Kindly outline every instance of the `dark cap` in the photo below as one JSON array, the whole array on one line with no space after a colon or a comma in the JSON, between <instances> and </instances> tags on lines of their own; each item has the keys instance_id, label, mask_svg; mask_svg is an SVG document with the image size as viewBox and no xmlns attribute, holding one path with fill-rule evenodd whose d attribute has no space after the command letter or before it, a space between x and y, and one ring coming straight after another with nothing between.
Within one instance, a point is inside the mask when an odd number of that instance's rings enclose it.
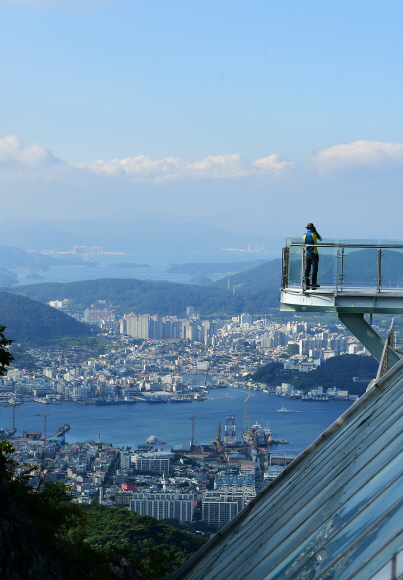
<instances>
[{"instance_id":1,"label":"dark cap","mask_svg":"<svg viewBox=\"0 0 403 580\"><path fill-rule=\"evenodd\" d=\"M311 223L311 222L307 224L306 228L311 228L315 227L313 223Z\"/></svg>"}]
</instances>

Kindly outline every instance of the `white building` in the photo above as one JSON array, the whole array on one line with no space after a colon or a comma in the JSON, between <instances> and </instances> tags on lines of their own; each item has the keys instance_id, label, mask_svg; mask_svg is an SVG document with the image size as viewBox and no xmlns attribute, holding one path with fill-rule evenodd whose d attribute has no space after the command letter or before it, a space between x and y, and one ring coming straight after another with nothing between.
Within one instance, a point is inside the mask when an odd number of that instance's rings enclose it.
<instances>
[{"instance_id":1,"label":"white building","mask_svg":"<svg viewBox=\"0 0 403 580\"><path fill-rule=\"evenodd\" d=\"M120 454L121 464L121 469L129 469L131 466L131 455L127 453L122 453Z\"/></svg>"},{"instance_id":2,"label":"white building","mask_svg":"<svg viewBox=\"0 0 403 580\"><path fill-rule=\"evenodd\" d=\"M216 526L220 528L227 524L231 519L237 515L250 500L255 496L250 497L246 494L240 493L228 493L217 491L213 492L207 492L202 500L202 518L205 523Z\"/></svg>"},{"instance_id":3,"label":"white building","mask_svg":"<svg viewBox=\"0 0 403 580\"><path fill-rule=\"evenodd\" d=\"M149 452L151 453L135 454L131 456L131 465L135 467L136 471L147 471L155 473L159 473L169 475L170 461L174 456L172 453L166 452Z\"/></svg>"},{"instance_id":4,"label":"white building","mask_svg":"<svg viewBox=\"0 0 403 580\"><path fill-rule=\"evenodd\" d=\"M133 497L130 502L130 510L142 515L146 515L154 517L159 520L170 518L174 518L183 521L192 521L194 510L194 494L168 493L144 493L134 492Z\"/></svg>"}]
</instances>

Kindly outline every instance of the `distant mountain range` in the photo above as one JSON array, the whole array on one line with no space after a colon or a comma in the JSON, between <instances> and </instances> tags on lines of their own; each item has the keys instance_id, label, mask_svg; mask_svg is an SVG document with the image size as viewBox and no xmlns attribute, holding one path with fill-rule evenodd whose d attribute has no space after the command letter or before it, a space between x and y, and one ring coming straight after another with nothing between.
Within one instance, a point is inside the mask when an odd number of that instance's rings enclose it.
<instances>
[{"instance_id":1,"label":"distant mountain range","mask_svg":"<svg viewBox=\"0 0 403 580\"><path fill-rule=\"evenodd\" d=\"M116 306L118 314L128 313L134 311L139 314L145 313L162 315L185 316L187 306L194 306L201 315L208 316L230 316L245 312L265 314L269 309L278 307L278 283L275 291L273 281L271 291L255 292L239 292L234 294L232 289L221 289L213 285L203 286L156 281L129 279L99 279L94 280L65 283L45 283L23 286L13 289L14 293L21 294L42 302L47 302L51 300L61 300L66 298L72 301L71 307L81 310L88 308L95 302L99 300L104 300ZM252 277L255 269L249 270Z\"/></svg>"},{"instance_id":2,"label":"distant mountain range","mask_svg":"<svg viewBox=\"0 0 403 580\"><path fill-rule=\"evenodd\" d=\"M197 275L226 275L224 274L232 275L236 272L244 271L266 263L268 260L254 260L238 262L202 263L173 264L165 271L170 274Z\"/></svg>"},{"instance_id":3,"label":"distant mountain range","mask_svg":"<svg viewBox=\"0 0 403 580\"><path fill-rule=\"evenodd\" d=\"M72 250L75 245L94 246L102 246L104 250L138 253L156 252L187 253L206 253L219 251L224 247L244 249L249 245L263 246L268 250L280 250L283 240L279 238L272 238L251 234L238 234L219 227L209 225L198 221L179 223L150 219L140 219L133 221L89 220L58 222L5 222L0 229L0 246L14 246L24 249L67 251ZM229 252L229 260L234 254Z\"/></svg>"}]
</instances>

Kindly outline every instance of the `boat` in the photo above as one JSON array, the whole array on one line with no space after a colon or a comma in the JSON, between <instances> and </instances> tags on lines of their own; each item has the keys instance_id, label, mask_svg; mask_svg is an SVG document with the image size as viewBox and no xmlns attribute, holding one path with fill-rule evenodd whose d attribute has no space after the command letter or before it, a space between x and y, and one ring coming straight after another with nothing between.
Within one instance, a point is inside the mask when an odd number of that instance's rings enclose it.
<instances>
[{"instance_id":1,"label":"boat","mask_svg":"<svg viewBox=\"0 0 403 580\"><path fill-rule=\"evenodd\" d=\"M161 440L159 444L162 445L166 445L167 443L165 442L167 441Z\"/></svg>"},{"instance_id":2,"label":"boat","mask_svg":"<svg viewBox=\"0 0 403 580\"><path fill-rule=\"evenodd\" d=\"M17 430L16 428L8 429L10 430L4 430L2 427L0 430L0 439L6 439L11 437Z\"/></svg>"},{"instance_id":3,"label":"boat","mask_svg":"<svg viewBox=\"0 0 403 580\"><path fill-rule=\"evenodd\" d=\"M158 441L157 437L152 435L147 438L146 443L149 445L153 445L157 443Z\"/></svg>"},{"instance_id":4,"label":"boat","mask_svg":"<svg viewBox=\"0 0 403 580\"><path fill-rule=\"evenodd\" d=\"M174 403L184 403L191 402L191 400L190 399L177 397L173 397L169 399L169 402Z\"/></svg>"},{"instance_id":5,"label":"boat","mask_svg":"<svg viewBox=\"0 0 403 580\"><path fill-rule=\"evenodd\" d=\"M156 397L152 398L147 398L146 401L147 403L152 404L167 403L167 400L161 398Z\"/></svg>"},{"instance_id":6,"label":"boat","mask_svg":"<svg viewBox=\"0 0 403 580\"><path fill-rule=\"evenodd\" d=\"M278 409L277 412L284 413L292 413L296 412L295 409L288 409L283 406L283 407L280 408L282 409Z\"/></svg>"},{"instance_id":7,"label":"boat","mask_svg":"<svg viewBox=\"0 0 403 580\"><path fill-rule=\"evenodd\" d=\"M109 405L128 404L134 404L137 402L134 400L110 400L108 401L97 399L96 402L97 405Z\"/></svg>"}]
</instances>

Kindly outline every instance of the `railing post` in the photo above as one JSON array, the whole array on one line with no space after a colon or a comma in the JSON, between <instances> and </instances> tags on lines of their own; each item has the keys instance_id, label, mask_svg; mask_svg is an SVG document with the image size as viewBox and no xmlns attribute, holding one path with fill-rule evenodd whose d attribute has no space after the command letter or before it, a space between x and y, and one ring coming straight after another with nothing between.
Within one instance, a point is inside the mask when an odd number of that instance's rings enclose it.
<instances>
[{"instance_id":1,"label":"railing post","mask_svg":"<svg viewBox=\"0 0 403 580\"><path fill-rule=\"evenodd\" d=\"M344 248L343 246L341 253L341 272L340 276L341 290L343 289L344 281Z\"/></svg>"},{"instance_id":2,"label":"railing post","mask_svg":"<svg viewBox=\"0 0 403 580\"><path fill-rule=\"evenodd\" d=\"M382 249L380 248L377 253L377 292L380 292L382 280L381 269L382 253Z\"/></svg>"},{"instance_id":3,"label":"railing post","mask_svg":"<svg viewBox=\"0 0 403 580\"><path fill-rule=\"evenodd\" d=\"M304 246L302 249L302 256L301 275L301 286L304 291L305 288L305 269L306 253L306 249Z\"/></svg>"},{"instance_id":4,"label":"railing post","mask_svg":"<svg viewBox=\"0 0 403 580\"><path fill-rule=\"evenodd\" d=\"M284 289L288 287L289 261L289 247L284 247L282 253L282 288Z\"/></svg>"},{"instance_id":5,"label":"railing post","mask_svg":"<svg viewBox=\"0 0 403 580\"><path fill-rule=\"evenodd\" d=\"M338 292L339 273L339 262L340 252L341 251L337 250L337 254L335 258L336 258L337 263L336 264L336 292Z\"/></svg>"}]
</instances>

